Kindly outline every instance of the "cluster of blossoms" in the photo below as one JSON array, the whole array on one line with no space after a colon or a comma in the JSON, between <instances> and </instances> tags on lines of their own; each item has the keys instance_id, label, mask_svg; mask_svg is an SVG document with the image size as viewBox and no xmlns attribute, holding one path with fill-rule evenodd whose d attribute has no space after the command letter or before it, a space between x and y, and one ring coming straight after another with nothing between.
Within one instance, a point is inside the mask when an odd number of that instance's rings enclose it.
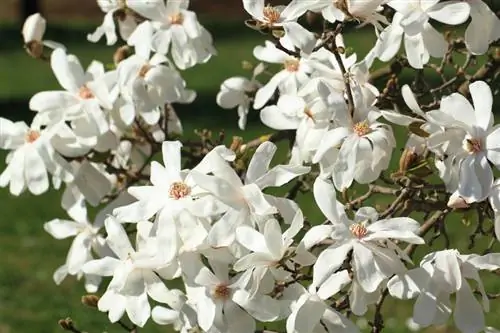
<instances>
[{"instance_id":1,"label":"cluster of blossoms","mask_svg":"<svg viewBox=\"0 0 500 333\"><path fill-rule=\"evenodd\" d=\"M457 1L421 0L293 0L286 6L265 5L264 0L242 0L254 28L271 32L273 39L253 48L253 56L262 62L254 68L251 78L233 76L222 83L216 101L223 109L237 108L240 128L244 130L249 109L259 110L263 125L292 134L290 155L285 164L271 165L278 146L267 140L258 144L243 173L236 164L251 148L244 145L231 149L218 144L187 168L183 164L184 145L173 137L182 133L182 125L171 104L192 102L197 94L187 88L180 71L208 61L216 53L209 32L199 23L187 0L97 1L106 14L102 25L87 37L93 43L105 36L108 46L118 42L117 30L127 46L119 48L112 70L94 60L87 69L61 43L43 40L45 21L38 13L27 20L22 30L28 53L49 62L62 90L39 92L32 97L28 106L36 113L31 125L0 118L0 148L10 150L7 167L0 176L0 184L16 196L27 190L37 196L49 190L51 177L54 189L64 188L61 204L72 220L54 219L43 226L55 239L74 237L65 262L53 275L58 285L69 275L84 279L87 292L98 292L102 277L112 277L96 305L113 323L126 314L135 326L143 327L150 318L159 325L171 325L179 332L254 333L259 322L286 321L286 333L357 332L361 330L343 310L362 317L389 294L398 299L416 298L412 322L420 327L445 324L453 311L454 322L462 333L496 332L485 324L484 312L489 308L488 297L478 272L500 270L500 254L466 255L450 248L426 254L417 268L412 268L412 248L424 243L425 225L410 217L406 207L401 214L339 201L337 193L345 194L354 184L374 184L389 167L396 145L392 124L412 128L406 147L415 159L428 160L429 155L444 185L449 208L464 208L485 203L495 214L494 232L500 241L500 180L494 180L494 168L500 168L500 129L493 125L493 94L487 82L478 80L468 86L473 104L460 92L441 96L434 106L424 111L408 84L399 90L412 115L402 114L398 108L380 107L381 92L369 82L369 74L375 60L390 61L396 57L404 37L404 54L409 66L419 71L427 66L431 58L446 58L449 47L445 37L431 25L431 20L455 26L470 20L462 43L471 55L485 54L500 35L500 20L482 0ZM297 22L306 12L319 14L325 22L341 28L351 20L373 25L377 41L364 60L347 54L340 29L317 35ZM311 227L293 198L269 194L266 188L278 188L303 177L310 177L315 203L328 221ZM266 83L260 82L269 71L264 63L283 65ZM96 206L107 202L90 223L86 205ZM468 280L475 280L483 305L476 300ZM163 163L152 161L156 152L161 152ZM45 47L53 50L47 57Z\"/></svg>"}]
</instances>

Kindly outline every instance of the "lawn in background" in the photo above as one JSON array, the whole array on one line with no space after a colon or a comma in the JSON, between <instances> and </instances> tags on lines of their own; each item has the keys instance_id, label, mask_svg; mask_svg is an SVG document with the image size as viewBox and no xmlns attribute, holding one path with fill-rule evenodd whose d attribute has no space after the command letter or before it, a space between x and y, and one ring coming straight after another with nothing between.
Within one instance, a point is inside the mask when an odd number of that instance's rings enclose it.
<instances>
[{"instance_id":1,"label":"lawn in background","mask_svg":"<svg viewBox=\"0 0 500 333\"><path fill-rule=\"evenodd\" d=\"M0 189L0 249L2 253L0 260L0 333L15 332L32 332L43 333L62 332L57 325L57 319L71 316L81 330L91 332L124 332L119 326L110 324L105 315L80 304L80 298L84 293L83 284L70 277L58 288L53 282L52 274L64 261L71 240L57 241L43 231L42 224L54 218L66 218L65 212L60 207L60 192L53 191L38 197L27 194L15 199L6 189ZM189 87L198 91L199 97L191 107L181 107L179 115L183 122L186 135L190 136L195 128L208 128L217 133L221 128L225 130L228 142L234 134L249 139L271 131L259 124L256 111L250 118L249 128L245 131L238 130L236 112L218 108L215 103L215 96L222 81L228 77L236 75L251 75L240 66L243 60L255 61L252 56L252 50L255 45L264 43L264 36L244 28L243 24L215 23L207 26L214 34L215 44L219 54L208 63L182 73ZM27 108L27 102L34 93L44 90L60 89L52 74L49 64L29 58L22 50L18 32L12 29L5 29L0 32L0 39L5 42L0 50L0 115L13 119L29 119L32 115ZM84 42L85 34L93 29L92 25L69 29L49 29L47 37L61 42L86 65L93 59L110 62L114 49ZM412 309L403 302L390 301L384 309L388 332L407 332L404 322L411 314ZM358 33L346 35L347 44L363 55L374 44L371 33ZM473 226L465 226L457 219L447 223L452 240L461 239L461 248L465 249L466 235L472 231ZM320 222L322 217L308 196L301 195L299 200L306 215L314 222ZM499 306L493 306L488 324L499 326ZM169 332L151 322L140 332ZM493 291L500 289L498 280L488 279L488 287ZM404 143L403 132L395 127L400 145ZM0 170L5 169L1 155ZM454 332L443 328L442 332Z\"/></svg>"}]
</instances>

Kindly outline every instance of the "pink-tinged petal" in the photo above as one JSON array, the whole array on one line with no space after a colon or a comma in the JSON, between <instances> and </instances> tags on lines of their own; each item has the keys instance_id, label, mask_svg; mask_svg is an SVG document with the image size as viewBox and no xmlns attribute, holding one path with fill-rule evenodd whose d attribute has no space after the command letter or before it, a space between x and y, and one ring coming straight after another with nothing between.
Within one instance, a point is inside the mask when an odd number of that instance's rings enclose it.
<instances>
[{"instance_id":1,"label":"pink-tinged petal","mask_svg":"<svg viewBox=\"0 0 500 333\"><path fill-rule=\"evenodd\" d=\"M84 273L102 276L113 276L116 270L121 263L118 259L110 257L105 257L100 259L94 260L88 262L83 265L82 270Z\"/></svg>"},{"instance_id":2,"label":"pink-tinged petal","mask_svg":"<svg viewBox=\"0 0 500 333\"><path fill-rule=\"evenodd\" d=\"M347 270L343 270L333 274L324 281L319 288L317 292L318 296L323 300L326 300L332 296L337 294L341 290L348 284L352 281Z\"/></svg>"},{"instance_id":3,"label":"pink-tinged petal","mask_svg":"<svg viewBox=\"0 0 500 333\"><path fill-rule=\"evenodd\" d=\"M430 275L423 267L419 267L414 269L410 270L406 273L397 275L393 277L388 281L387 286L391 295L396 298L404 300L415 298L420 292L429 282Z\"/></svg>"},{"instance_id":4,"label":"pink-tinged petal","mask_svg":"<svg viewBox=\"0 0 500 333\"><path fill-rule=\"evenodd\" d=\"M489 130L493 123L493 116L492 112L493 100L493 96L490 88L486 82L482 81L477 81L470 84L469 88L473 100L475 112L476 122L475 124L486 132Z\"/></svg>"},{"instance_id":5,"label":"pink-tinged petal","mask_svg":"<svg viewBox=\"0 0 500 333\"><path fill-rule=\"evenodd\" d=\"M46 91L35 94L30 100L29 103L29 107L31 110L40 112L54 110L62 110L76 106L80 103L79 99L74 94L63 91Z\"/></svg>"},{"instance_id":6,"label":"pink-tinged petal","mask_svg":"<svg viewBox=\"0 0 500 333\"><path fill-rule=\"evenodd\" d=\"M353 247L353 242L344 242L330 247L321 252L314 266L313 275L313 285L319 286L332 274L341 266L346 257L348 253Z\"/></svg>"},{"instance_id":7,"label":"pink-tinged petal","mask_svg":"<svg viewBox=\"0 0 500 333\"><path fill-rule=\"evenodd\" d=\"M111 216L109 216L105 221L105 226L107 234L106 241L108 245L119 258L124 260L131 254L135 252L131 245L126 232L123 227L118 220Z\"/></svg>"},{"instance_id":8,"label":"pink-tinged petal","mask_svg":"<svg viewBox=\"0 0 500 333\"><path fill-rule=\"evenodd\" d=\"M473 294L468 284L464 279L461 287L456 294L456 303L454 311L454 320L457 327L461 332L478 333L484 330L485 326L485 320L483 310L481 306Z\"/></svg>"},{"instance_id":9,"label":"pink-tinged petal","mask_svg":"<svg viewBox=\"0 0 500 333\"><path fill-rule=\"evenodd\" d=\"M145 292L137 296L127 296L126 301L126 311L128 316L132 323L142 328L146 323L150 316L151 310L147 295Z\"/></svg>"},{"instance_id":10,"label":"pink-tinged petal","mask_svg":"<svg viewBox=\"0 0 500 333\"><path fill-rule=\"evenodd\" d=\"M73 236L77 235L79 231L82 226L82 224L73 221L54 219L44 224L44 230L57 239L62 239Z\"/></svg>"},{"instance_id":11,"label":"pink-tinged petal","mask_svg":"<svg viewBox=\"0 0 500 333\"><path fill-rule=\"evenodd\" d=\"M463 23L468 19L470 12L470 7L467 3L459 1L450 1L443 3L439 3L433 6L427 13L430 17L440 22L451 25L457 25Z\"/></svg>"},{"instance_id":12,"label":"pink-tinged petal","mask_svg":"<svg viewBox=\"0 0 500 333\"><path fill-rule=\"evenodd\" d=\"M373 292L377 289L380 284L386 277L377 269L375 259L372 252L366 247L362 244L358 242L353 242L353 252L354 266L355 272L357 279L364 290L369 293Z\"/></svg>"}]
</instances>

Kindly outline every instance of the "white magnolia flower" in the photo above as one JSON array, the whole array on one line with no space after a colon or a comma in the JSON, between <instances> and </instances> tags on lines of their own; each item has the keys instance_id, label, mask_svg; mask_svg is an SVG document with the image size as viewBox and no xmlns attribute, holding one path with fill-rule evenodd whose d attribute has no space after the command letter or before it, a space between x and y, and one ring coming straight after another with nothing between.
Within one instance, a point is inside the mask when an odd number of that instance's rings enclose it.
<instances>
[{"instance_id":1,"label":"white magnolia flower","mask_svg":"<svg viewBox=\"0 0 500 333\"><path fill-rule=\"evenodd\" d=\"M221 84L219 93L217 94L216 101L219 106L225 109L231 109L237 107L238 116L239 118L238 125L241 130L244 130L247 122L247 117L251 104L251 98L247 95L253 93L262 86L261 83L256 80L256 77L264 71L264 66L262 63L254 68L252 79L248 79L244 77L232 77L226 80Z\"/></svg>"},{"instance_id":2,"label":"white magnolia flower","mask_svg":"<svg viewBox=\"0 0 500 333\"><path fill-rule=\"evenodd\" d=\"M137 111L148 124L153 125L157 123L160 117L158 106L162 106L167 103L178 102L191 103L197 95L192 91L185 89L186 84L180 75L167 58L159 53L155 53L150 59L151 53L151 44L153 33L153 27L151 23L146 21L137 28L128 40L128 44L134 46L136 53L119 63L118 68L118 84L125 104L120 107L120 114L126 113L128 121L124 122L129 126Z\"/></svg>"},{"instance_id":3,"label":"white magnolia flower","mask_svg":"<svg viewBox=\"0 0 500 333\"><path fill-rule=\"evenodd\" d=\"M383 4L387 3L387 0L314 0L303 3L310 10L316 12L321 12L324 18L328 21L333 23L337 21L343 21L347 19L352 19L373 24L380 29L381 27L379 21L383 23L388 23L382 14L377 13Z\"/></svg>"},{"instance_id":4,"label":"white magnolia flower","mask_svg":"<svg viewBox=\"0 0 500 333\"><path fill-rule=\"evenodd\" d=\"M233 265L233 269L238 272L245 271L252 274L252 284L250 290L251 296L255 295L267 275L271 274L273 283L270 290L274 287L274 281L284 281L289 274L281 268L276 267L277 264L289 265L281 262L292 244L294 238L303 226L303 215L299 208L296 214L288 229L282 233L279 223L276 219L272 218L263 223L263 230L260 232L249 226L241 226L236 229L236 240L240 245L253 252L238 259Z\"/></svg>"},{"instance_id":5,"label":"white magnolia flower","mask_svg":"<svg viewBox=\"0 0 500 333\"><path fill-rule=\"evenodd\" d=\"M321 252L314 266L313 279L313 285L320 286L328 280L341 265L352 250L352 265L355 276L364 290L369 293L374 292L385 279L396 273L404 272L405 268L398 253L394 250L398 247L393 244L384 248L379 241L391 242L390 238L415 244L423 244L424 240L417 235L419 224L414 219L403 217L378 220L378 214L374 208L368 207L360 208L356 213L354 220L350 220L345 213L343 205L336 200L336 193L333 185L317 177L314 186L314 196L317 204L322 212L329 220L331 224L313 227L304 238L314 239L313 243L317 243L329 237L336 242Z\"/></svg>"},{"instance_id":6,"label":"white magnolia flower","mask_svg":"<svg viewBox=\"0 0 500 333\"><path fill-rule=\"evenodd\" d=\"M489 311L489 301L480 277L478 271L483 270L493 271L500 268L500 255L495 253L482 256L476 255L460 255L457 250L444 250L426 255L422 260L419 267L402 274L398 274L388 282L388 288L391 295L401 299L410 299L418 297L414 305L413 320L418 324L425 327L432 324L437 325L445 324L453 311L455 324L462 333L478 333L485 329L484 311ZM467 279L475 280L478 289L482 297L482 307L475 297ZM450 300L450 294L456 294L455 308L453 310Z\"/></svg>"},{"instance_id":7,"label":"white magnolia flower","mask_svg":"<svg viewBox=\"0 0 500 333\"><path fill-rule=\"evenodd\" d=\"M44 224L44 230L57 239L63 239L75 236L68 252L65 264L59 268L54 274L54 279L56 284L60 284L67 275L75 275L79 278L83 275L85 278L85 287L87 292L96 292L101 281L101 277L93 274L84 274L82 268L85 263L94 259L92 252L96 253L100 257L113 254L105 243L105 239L99 232L104 225L104 220L114 207L122 202L124 198L121 196L112 202L99 212L92 223L88 220L87 211L83 196L79 196L79 199L68 208L68 191L64 193L63 200L63 208L67 208L68 215L74 220L68 220L54 219Z\"/></svg>"},{"instance_id":8,"label":"white magnolia flower","mask_svg":"<svg viewBox=\"0 0 500 333\"><path fill-rule=\"evenodd\" d=\"M485 54L488 50L491 43L499 39L500 39L500 20L497 16L488 6L483 0L469 0L466 2L470 5L471 11L470 9L471 22L465 32L465 42L471 53L476 55Z\"/></svg>"},{"instance_id":9,"label":"white magnolia flower","mask_svg":"<svg viewBox=\"0 0 500 333\"><path fill-rule=\"evenodd\" d=\"M91 42L97 43L104 35L106 38L107 45L114 45L117 41L116 29L115 24L115 19L117 20L119 33L123 40L127 40L137 26L134 16L130 13L139 2L135 1L121 0L97 0L97 3L101 9L105 14L102 24L92 33L87 35L87 39Z\"/></svg>"},{"instance_id":10,"label":"white magnolia flower","mask_svg":"<svg viewBox=\"0 0 500 333\"><path fill-rule=\"evenodd\" d=\"M135 5L133 9L150 20L156 31L153 36L152 43L152 48L157 52L166 55L170 49L174 63L181 69L185 69L200 63L205 63L216 53L210 33L199 23L195 13L187 9L189 5L189 0L170 0L166 1L160 0L156 0Z\"/></svg>"},{"instance_id":11,"label":"white magnolia flower","mask_svg":"<svg viewBox=\"0 0 500 333\"><path fill-rule=\"evenodd\" d=\"M283 69L277 73L262 87L257 91L253 105L255 109L260 109L269 101L278 88L280 94L296 94L303 85L308 82L311 69L305 60L296 58L289 55L285 52L277 48L273 43L266 41L264 46L259 46L255 47L253 52L255 57L261 61L283 65ZM294 48L290 40L286 38L281 38L282 45L288 49L293 50Z\"/></svg>"},{"instance_id":12,"label":"white magnolia flower","mask_svg":"<svg viewBox=\"0 0 500 333\"><path fill-rule=\"evenodd\" d=\"M280 187L295 178L310 171L310 167L304 167L300 165L278 165L269 170L270 163L277 149L276 145L271 142L264 142L257 149L248 167L244 183L234 170L227 162L215 171L212 176L197 172L192 172L192 177L197 185L211 193L229 208L224 215L211 229L211 237L214 246L229 246L235 241L235 228L243 224L254 224L258 218L277 213L280 199L263 193L262 190L269 187Z\"/></svg>"},{"instance_id":13,"label":"white magnolia flower","mask_svg":"<svg viewBox=\"0 0 500 333\"><path fill-rule=\"evenodd\" d=\"M485 82L477 81L470 85L470 90L474 104L474 108L463 95L455 93L442 99L440 110L431 111L427 113L435 124L442 126L446 130L433 133L428 139L429 149L441 151L446 147L446 152L458 161L458 193L469 203L486 199L493 183L493 172L489 163L500 166L500 131L497 127L493 127L493 116L492 112L493 98L489 87Z\"/></svg>"},{"instance_id":14,"label":"white magnolia flower","mask_svg":"<svg viewBox=\"0 0 500 333\"><path fill-rule=\"evenodd\" d=\"M103 258L87 262L83 267L83 273L113 277L106 291L99 300L98 307L100 311L107 312L111 322L117 322L126 311L131 321L142 328L149 318L151 310L147 295L159 302L167 302L170 298L167 288L161 279L162 273L160 269L165 263L157 261L154 252L157 248L151 245L149 238L145 235L140 232L142 228L138 227L137 240L138 251L134 250L123 227L118 220L110 216L104 221L107 234L106 243L118 258L108 256Z\"/></svg>"},{"instance_id":15,"label":"white magnolia flower","mask_svg":"<svg viewBox=\"0 0 500 333\"><path fill-rule=\"evenodd\" d=\"M298 18L304 14L307 10L306 6L304 6L304 2L300 0L293 0L286 6L277 6L265 5L265 0L243 0L243 5L246 11L256 20L260 26L271 28L276 27L281 27L284 29L286 38L290 41L292 45L297 47L305 53L310 53L314 47L316 40L313 34L296 22Z\"/></svg>"},{"instance_id":16,"label":"white magnolia flower","mask_svg":"<svg viewBox=\"0 0 500 333\"><path fill-rule=\"evenodd\" d=\"M293 284L284 291L284 297L292 299L290 307L291 312L286 321L286 327L287 333L308 333L317 332L340 333L355 333L360 332L358 327L343 315L327 305L325 301L332 295L337 293L346 285L350 282L350 277L345 269L337 274L320 288L318 290L312 285L307 289L298 284ZM302 319L307 317L307 320Z\"/></svg>"},{"instance_id":17,"label":"white magnolia flower","mask_svg":"<svg viewBox=\"0 0 500 333\"><path fill-rule=\"evenodd\" d=\"M97 73L102 74L101 68L103 68L102 64L95 62L90 65L86 73L85 73L78 59L73 55L67 55L65 51L59 48L53 51L51 57L51 67L59 83L66 91L47 91L38 93L33 96L29 103L30 109L41 113L50 121L68 121L72 122L72 128L77 136L81 135L82 137L93 141L97 144L97 137L107 132L109 127L103 108L108 110L112 108L112 102L107 84L103 77L95 77Z\"/></svg>"},{"instance_id":18,"label":"white magnolia flower","mask_svg":"<svg viewBox=\"0 0 500 333\"><path fill-rule=\"evenodd\" d=\"M246 283L239 274L229 279L229 268L227 264L210 261L213 272L204 266L199 270L194 279L194 290L197 292L192 292L189 298L196 304L198 323L201 329L208 331L212 329L229 332L253 333L256 328L255 319L264 322L268 322L276 320L279 316L280 312L280 306L278 302L269 296L258 294L251 296L244 288Z\"/></svg>"},{"instance_id":19,"label":"white magnolia flower","mask_svg":"<svg viewBox=\"0 0 500 333\"><path fill-rule=\"evenodd\" d=\"M326 132L313 158L313 163L320 163L324 169L323 174L332 176L336 188L340 190L350 187L354 180L360 183L368 183L377 179L381 172L388 167L392 151L395 146L395 139L390 126L376 121L381 115L377 108L366 105L363 97L358 95L358 102L352 118L345 112L336 112L337 126Z\"/></svg>"},{"instance_id":20,"label":"white magnolia flower","mask_svg":"<svg viewBox=\"0 0 500 333\"><path fill-rule=\"evenodd\" d=\"M442 58L446 52L448 45L443 35L433 28L429 22L431 18L440 22L452 25L457 25L466 21L469 16L470 8L467 3L455 1L441 2L438 0L417 0L413 1L401 0L392 0L387 3L397 11L392 22L380 35L375 48L378 52L378 57L383 61L388 61L396 55L400 47L403 36L407 59L412 67L420 69L429 61L430 56Z\"/></svg>"},{"instance_id":21,"label":"white magnolia flower","mask_svg":"<svg viewBox=\"0 0 500 333\"><path fill-rule=\"evenodd\" d=\"M188 170L181 170L181 150L182 144L178 141L167 141L162 144L162 151L164 167L154 160L151 164L151 186L132 186L128 188L128 192L139 200L127 206L116 208L112 213L120 220L131 222L137 222L149 219L158 213L166 217L170 218L180 213L183 209L187 208L194 214L200 216L209 216L218 212L216 204L212 205L213 200L200 187L192 173L196 172L200 173L213 171L218 166L210 162L218 162L219 152L228 152L221 147L211 151L198 166L189 172ZM221 163L226 163L224 159Z\"/></svg>"},{"instance_id":22,"label":"white magnolia flower","mask_svg":"<svg viewBox=\"0 0 500 333\"><path fill-rule=\"evenodd\" d=\"M9 185L10 193L17 196L27 189L33 194L39 195L45 192L49 189L49 173L52 174L54 183L57 188L61 181L68 182L73 181L73 176L71 168L67 161L52 148L50 141L58 129L58 125L50 128L40 129L36 122L36 117L30 129L24 122L18 122L14 123L4 118L0 118L0 149L11 150L7 156L6 161L8 165L0 176L0 186L5 187Z\"/></svg>"}]
</instances>

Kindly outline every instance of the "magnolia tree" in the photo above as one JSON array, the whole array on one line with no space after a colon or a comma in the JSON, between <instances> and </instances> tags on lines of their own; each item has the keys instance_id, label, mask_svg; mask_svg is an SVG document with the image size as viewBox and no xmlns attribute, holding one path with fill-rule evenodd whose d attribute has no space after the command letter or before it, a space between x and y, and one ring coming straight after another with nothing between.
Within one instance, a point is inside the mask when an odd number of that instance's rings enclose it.
<instances>
[{"instance_id":1,"label":"magnolia tree","mask_svg":"<svg viewBox=\"0 0 500 333\"><path fill-rule=\"evenodd\" d=\"M216 54L211 35L198 21L187 0L97 0L105 15L102 25L87 37L91 43L104 38L109 46L119 44L111 67L94 60L87 69L61 44L43 39L46 22L38 13L27 20L22 31L28 54L49 63L62 89L35 93L28 105L35 115L31 124L0 118L0 147L10 151L0 184L16 196L28 191L38 196L53 188L63 190L61 204L68 214L44 223L44 229L56 239L74 237L67 256L53 276L57 285L70 275L85 281L84 303L95 307L129 332L138 332L149 320L181 332L250 333L273 326L280 333L360 332L356 317L366 317L371 332L383 331L386 299L413 300L409 329L446 324L451 316L456 327L462 333L497 332L484 321L491 300L500 296L484 289L481 271L499 277L500 253L492 253L500 234L500 180L495 180L495 170L500 167L500 128L495 125L492 111L500 70L500 20L486 0L294 0L285 6L272 6L261 0L242 0L249 16L246 25L268 39L253 49L253 56L262 63L252 67L249 77L230 77L222 83L216 101L223 109L237 109L240 129L244 129L248 112L258 112L264 125L276 131L253 140L213 138L208 130L197 131L197 140L182 140L182 125L174 109L175 103L191 103L196 96L183 79L180 71L208 61ZM365 25L375 41L365 58L360 60L341 36L348 29L357 35L356 25ZM459 248L446 230L460 227L461 216L476 224L467 248ZM299 194L310 197L310 205L324 216L324 223L314 224L304 216L296 200ZM288 141L281 156L288 156L284 164L273 164L277 141ZM58 323L68 331L81 332L74 322L67 318ZM93 220L88 217L87 206L102 208ZM264 190L287 185L288 194ZM387 66L372 71L374 61L389 62ZM399 160L399 166L391 169L390 160ZM374 209L367 202L378 203Z\"/></svg>"}]
</instances>

